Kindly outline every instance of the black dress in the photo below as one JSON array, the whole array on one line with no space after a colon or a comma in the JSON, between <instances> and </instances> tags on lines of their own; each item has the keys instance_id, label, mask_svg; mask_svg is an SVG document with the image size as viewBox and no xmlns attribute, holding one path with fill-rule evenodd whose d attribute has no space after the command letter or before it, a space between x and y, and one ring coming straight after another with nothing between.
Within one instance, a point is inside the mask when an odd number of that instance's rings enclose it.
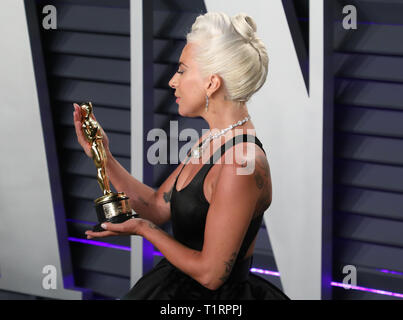
<instances>
[{"instance_id":1,"label":"black dress","mask_svg":"<svg viewBox=\"0 0 403 320\"><path fill-rule=\"evenodd\" d=\"M252 274L249 270L252 264L252 257L244 259L245 254L256 235L262 223L263 214L252 219L238 254L237 259L227 280L216 290L211 290L203 286L171 264L165 257L150 271L142 277L122 299L151 300L196 300L200 299L213 300L234 300L289 299L283 292L266 280L256 275ZM214 164L229 148L238 143L247 141L255 143L264 150L260 141L255 136L243 134L235 137L222 146L211 156L210 161L203 165L191 182L180 191L176 191L176 183L181 170L176 178L171 195L171 218L173 235L175 239L191 249L202 250L206 217L209 205L204 196L203 183L208 172Z\"/></svg>"}]
</instances>

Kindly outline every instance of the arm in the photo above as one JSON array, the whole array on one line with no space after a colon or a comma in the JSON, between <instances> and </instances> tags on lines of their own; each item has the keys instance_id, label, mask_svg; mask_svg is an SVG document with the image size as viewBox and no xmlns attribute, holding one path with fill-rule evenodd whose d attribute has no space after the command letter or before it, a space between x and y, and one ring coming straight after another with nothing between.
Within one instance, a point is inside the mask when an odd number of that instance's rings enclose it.
<instances>
[{"instance_id":1,"label":"arm","mask_svg":"<svg viewBox=\"0 0 403 320\"><path fill-rule=\"evenodd\" d=\"M107 224L107 233L87 233L92 237L123 234L137 234L144 237L160 250L160 251L172 264L207 288L214 290L221 286L228 276L231 270L255 210L258 205L258 200L262 190L261 180L266 176L265 185L270 184L270 177L263 173L261 167L257 166L253 173L249 175L236 175L236 169L242 166L235 163L222 165L215 190L211 202L206 221L204 242L202 251L193 250L183 245L148 221L140 219L133 219L119 225Z\"/></svg>"},{"instance_id":2,"label":"arm","mask_svg":"<svg viewBox=\"0 0 403 320\"><path fill-rule=\"evenodd\" d=\"M180 166L178 166L164 182L157 191L136 179L117 161L109 151L107 151L107 162L106 171L109 178L116 190L125 192L129 196L132 207L140 216L140 217L151 221L157 225L161 225L165 223L169 220L171 215L170 208L170 193Z\"/></svg>"},{"instance_id":3,"label":"arm","mask_svg":"<svg viewBox=\"0 0 403 320\"><path fill-rule=\"evenodd\" d=\"M125 168L121 166L111 153L109 147L109 140L101 126L100 129L103 136L103 142L107 158L106 167L106 172L110 181L118 191L124 191L130 198L130 204L141 217L152 221L157 224L162 224L170 219L170 205L169 201L164 201L164 199L160 194L168 193L173 184L174 178L172 177L176 171L163 183L157 192L152 188L142 183L133 177ZM82 147L84 151L89 158L93 158L90 142L85 138L90 135L90 123L82 124L82 117L80 105L74 103L74 110L73 114L74 124L78 142ZM92 113L92 118L96 121L95 117ZM87 134L84 136L83 128Z\"/></svg>"},{"instance_id":4,"label":"arm","mask_svg":"<svg viewBox=\"0 0 403 320\"><path fill-rule=\"evenodd\" d=\"M173 187L176 178L183 165L183 163L179 165L161 185L157 191L134 178L126 169L121 166L111 153L107 147L106 150L108 159L106 168L108 177L117 190L125 192L129 196L132 206L140 216L140 217L151 221L157 225L161 225L169 221L171 217L170 200ZM208 135L206 134L199 139L198 143Z\"/></svg>"},{"instance_id":5,"label":"arm","mask_svg":"<svg viewBox=\"0 0 403 320\"><path fill-rule=\"evenodd\" d=\"M247 150L247 145L253 145L256 151L251 157L244 153L238 164L234 159L233 164L222 164L215 188L212 197L206 220L203 248L200 252L184 246L169 236L163 235L161 231L146 223L139 228L139 234L155 245L160 251L172 264L210 290L216 290L225 282L231 271L256 208L262 209L260 202L264 202L268 208L267 197L261 196L267 193L267 189L271 190L270 172L267 160L262 151L256 145L247 143L243 145L243 151ZM256 168L247 175L239 175L237 170L247 167ZM234 147L239 150L242 146L238 145ZM253 162L253 166L247 166Z\"/></svg>"},{"instance_id":6,"label":"arm","mask_svg":"<svg viewBox=\"0 0 403 320\"><path fill-rule=\"evenodd\" d=\"M204 239L202 251L193 250L183 245L160 230L154 228L152 224L142 223L138 230L138 234L144 237L160 250L160 251L172 264L210 290L216 290L222 285L229 275L253 215L258 195L258 189L253 175L236 175L237 164L231 165L224 164L221 168L216 187L212 197L206 220Z\"/></svg>"},{"instance_id":7,"label":"arm","mask_svg":"<svg viewBox=\"0 0 403 320\"><path fill-rule=\"evenodd\" d=\"M255 152L260 153L249 157L243 155L242 164L227 165L223 165L215 190L212 196L210 208L206 221L203 250L204 260L204 264L208 266L206 277L206 282L209 288L214 290L218 288L225 282L229 275L236 260L239 251L254 214L258 213L262 213L269 207L271 200L271 187L270 174L267 160L260 149ZM251 168L255 168L249 174L243 175L238 174L239 169Z\"/></svg>"}]
</instances>

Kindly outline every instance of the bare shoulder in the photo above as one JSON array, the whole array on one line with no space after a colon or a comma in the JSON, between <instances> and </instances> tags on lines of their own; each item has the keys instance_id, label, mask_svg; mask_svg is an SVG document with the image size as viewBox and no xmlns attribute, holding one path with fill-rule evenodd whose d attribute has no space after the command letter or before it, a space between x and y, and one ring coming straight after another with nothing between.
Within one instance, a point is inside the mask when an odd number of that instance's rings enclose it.
<instances>
[{"instance_id":1,"label":"bare shoulder","mask_svg":"<svg viewBox=\"0 0 403 320\"><path fill-rule=\"evenodd\" d=\"M256 186L260 189L262 189L271 185L270 169L269 164L267 158L265 154L261 148L257 146L255 146L256 148L256 152L254 156L250 161L254 161L255 165L254 177L256 182Z\"/></svg>"},{"instance_id":2,"label":"bare shoulder","mask_svg":"<svg viewBox=\"0 0 403 320\"><path fill-rule=\"evenodd\" d=\"M235 145L230 155L223 160L224 165L220 166L220 172L217 179L226 179L228 182L241 183L245 186L254 187L250 190L256 192L256 190L266 193L271 189L271 183L269 163L263 150L259 146L254 143L249 142L241 143Z\"/></svg>"}]
</instances>

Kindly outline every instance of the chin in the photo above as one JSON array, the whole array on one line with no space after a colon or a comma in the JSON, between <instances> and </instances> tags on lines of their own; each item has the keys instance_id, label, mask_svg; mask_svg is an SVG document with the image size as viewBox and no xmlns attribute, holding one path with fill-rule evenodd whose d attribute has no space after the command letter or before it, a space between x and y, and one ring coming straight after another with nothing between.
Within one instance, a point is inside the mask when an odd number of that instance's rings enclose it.
<instances>
[{"instance_id":1,"label":"chin","mask_svg":"<svg viewBox=\"0 0 403 320\"><path fill-rule=\"evenodd\" d=\"M178 114L181 116L186 117L197 117L200 115L196 112L192 112L191 110L186 110L185 108L185 110L179 106L178 110Z\"/></svg>"}]
</instances>

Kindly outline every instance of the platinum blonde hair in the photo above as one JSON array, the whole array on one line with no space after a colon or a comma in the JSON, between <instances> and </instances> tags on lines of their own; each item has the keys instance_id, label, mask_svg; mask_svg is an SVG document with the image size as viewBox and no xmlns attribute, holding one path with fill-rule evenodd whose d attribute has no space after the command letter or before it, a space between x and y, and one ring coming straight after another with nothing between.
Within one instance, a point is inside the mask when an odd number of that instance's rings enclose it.
<instances>
[{"instance_id":1,"label":"platinum blonde hair","mask_svg":"<svg viewBox=\"0 0 403 320\"><path fill-rule=\"evenodd\" d=\"M217 74L222 78L227 91L229 100L241 102L248 101L252 95L260 89L266 81L268 70L268 56L266 48L264 44L256 34L256 24L252 18L244 13L240 13L235 16L231 17L224 13L214 12L209 12L205 14L198 16L195 21L186 37L188 43L192 43L196 45L195 59L199 67L202 77L204 78L212 74Z\"/></svg>"}]
</instances>

